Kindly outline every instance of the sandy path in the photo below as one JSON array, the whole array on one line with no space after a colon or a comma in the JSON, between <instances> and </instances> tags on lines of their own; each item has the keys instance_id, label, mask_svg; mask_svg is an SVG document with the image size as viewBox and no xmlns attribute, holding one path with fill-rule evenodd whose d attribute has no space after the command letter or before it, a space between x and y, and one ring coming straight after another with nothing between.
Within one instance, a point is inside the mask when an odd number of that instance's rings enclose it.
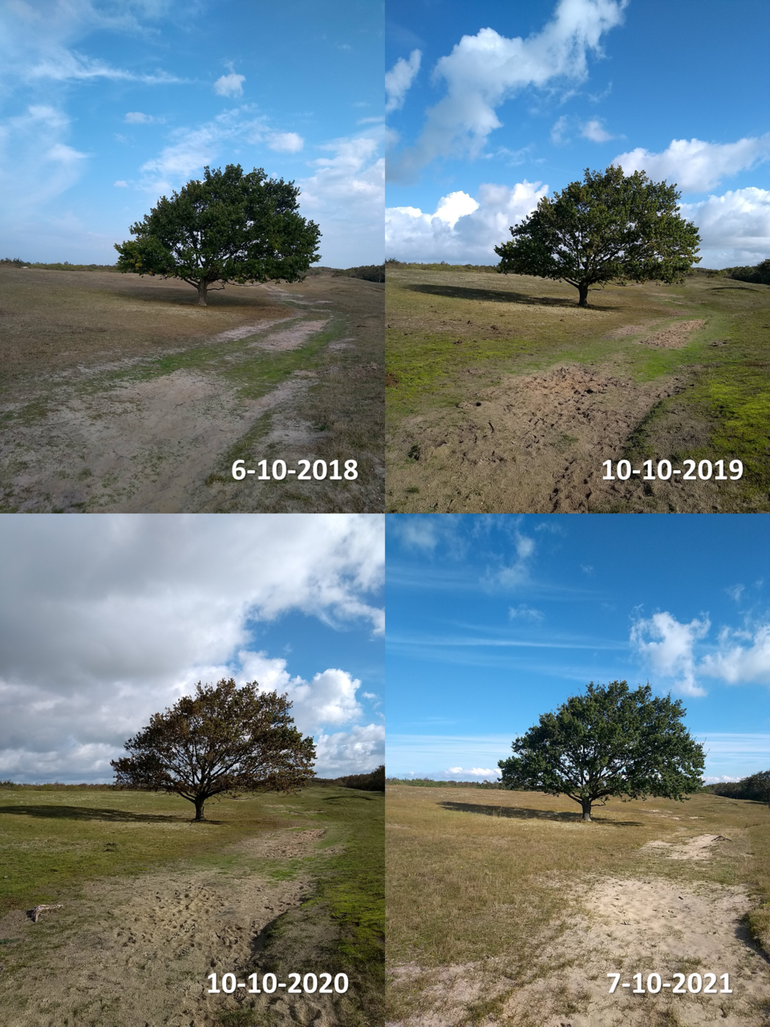
<instances>
[{"instance_id":1,"label":"sandy path","mask_svg":"<svg viewBox=\"0 0 770 1027\"><path fill-rule=\"evenodd\" d=\"M207 509L206 479L213 471L223 472L222 457L260 417L269 412L277 416L273 429L289 442L312 440L311 426L298 423L291 411L315 377L311 372L295 371L286 381L258 399L245 400L215 371L179 370L146 380L123 380L103 391L75 390L67 383L61 388L67 398L41 419L6 427L1 455L8 468L4 483L5 501L21 512L39 511L118 510L125 512L192 512ZM198 346L242 339L247 348L277 353L298 348L326 327L330 318L314 316L312 310L300 320L295 317L232 329L200 342ZM130 374L130 362L120 370Z\"/></svg>"},{"instance_id":2,"label":"sandy path","mask_svg":"<svg viewBox=\"0 0 770 1027\"><path fill-rule=\"evenodd\" d=\"M633 878L605 878L594 883L581 900L582 914L572 919L558 938L533 960L533 980L519 986L507 976L504 957L479 965L456 966L425 972L413 965L394 968L394 980L430 982L423 993L427 1011L391 1027L460 1027L467 1022L469 1005L498 996L501 1008L492 1015L477 1021L480 1027L665 1027L709 1027L721 1022L736 1027L767 1027L766 1007L770 990L770 962L752 943L742 919L752 906L746 889L702 882L687 885L651 874ZM642 972L644 982L652 971L661 974L661 982L677 983L674 973L716 973L715 989L723 989L721 975L727 973L733 994L675 994L661 987L660 994L633 994L634 974ZM703 835L678 845L654 841L645 847L660 859L699 861L709 859L719 845L730 841L719 835ZM621 973L620 983L613 995L609 993L612 982L607 973Z\"/></svg>"},{"instance_id":3,"label":"sandy path","mask_svg":"<svg viewBox=\"0 0 770 1027\"><path fill-rule=\"evenodd\" d=\"M210 972L241 974L253 966L252 956L261 946L266 928L312 893L312 882L307 877L277 882L241 869L230 872L208 871L150 873L137 878L109 878L86 884L83 899L63 902L62 909L44 914L36 926L21 912L9 915L0 924L0 936L21 937L28 964L9 981L0 975L2 1027L59 1027L66 1022L79 1027L215 1027L223 1010L239 1008L234 997L208 994ZM317 1027L332 1027L336 1022L331 1004L321 996L277 995L275 999L260 997L273 1025L312 1023ZM323 830L297 832L283 831L239 844L233 851L270 858L299 858L309 855Z\"/></svg>"}]
</instances>

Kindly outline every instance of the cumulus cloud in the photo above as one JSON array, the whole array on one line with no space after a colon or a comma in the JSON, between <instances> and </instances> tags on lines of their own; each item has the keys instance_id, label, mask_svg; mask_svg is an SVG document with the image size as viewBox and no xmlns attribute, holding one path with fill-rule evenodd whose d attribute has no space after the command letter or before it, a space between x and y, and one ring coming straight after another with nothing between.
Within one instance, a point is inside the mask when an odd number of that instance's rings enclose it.
<instances>
[{"instance_id":1,"label":"cumulus cloud","mask_svg":"<svg viewBox=\"0 0 770 1027\"><path fill-rule=\"evenodd\" d=\"M122 180L118 180L114 182L114 187L123 188L128 188L128 184L126 181Z\"/></svg>"},{"instance_id":2,"label":"cumulus cloud","mask_svg":"<svg viewBox=\"0 0 770 1027\"><path fill-rule=\"evenodd\" d=\"M495 109L527 86L542 88L563 78L579 83L587 77L588 53L601 54L600 42L602 35L621 23L627 0L560 0L552 19L541 31L526 38L508 38L489 28L483 28L474 36L465 35L450 54L439 59L433 73L434 81L446 84L446 95L427 112L425 124L415 145L396 156L387 168L396 180L410 180L419 168L439 156L478 155L491 132L502 126Z\"/></svg>"},{"instance_id":3,"label":"cumulus cloud","mask_svg":"<svg viewBox=\"0 0 770 1027\"><path fill-rule=\"evenodd\" d=\"M124 119L125 123L138 124L152 123L156 120L153 116L145 114L141 112L127 112Z\"/></svg>"},{"instance_id":4,"label":"cumulus cloud","mask_svg":"<svg viewBox=\"0 0 770 1027\"><path fill-rule=\"evenodd\" d=\"M296 133L292 132L287 132L283 133L274 133L268 137L268 144L269 148L277 152L282 152L293 153L301 151L304 145L304 141L302 137Z\"/></svg>"},{"instance_id":5,"label":"cumulus cloud","mask_svg":"<svg viewBox=\"0 0 770 1027\"><path fill-rule=\"evenodd\" d=\"M765 259L770 251L770 191L754 187L748 187L728 192L721 196L710 195L705 201L680 204L681 214L696 224L701 236L701 248L702 266L716 268L755 264Z\"/></svg>"},{"instance_id":6,"label":"cumulus cloud","mask_svg":"<svg viewBox=\"0 0 770 1027\"><path fill-rule=\"evenodd\" d=\"M422 56L420 49L414 49L407 60L399 58L391 70L385 74L386 105L385 110L389 113L402 107L406 94L411 86L419 70Z\"/></svg>"},{"instance_id":7,"label":"cumulus cloud","mask_svg":"<svg viewBox=\"0 0 770 1027\"><path fill-rule=\"evenodd\" d=\"M340 776L370 771L385 762L385 728L381 725L370 724L356 727L350 731L327 734L322 733L315 739L318 771L319 776Z\"/></svg>"},{"instance_id":8,"label":"cumulus cloud","mask_svg":"<svg viewBox=\"0 0 770 1027\"><path fill-rule=\"evenodd\" d=\"M48 150L46 154L47 159L56 161L67 164L87 158L87 154L80 152L65 144L57 143Z\"/></svg>"},{"instance_id":9,"label":"cumulus cloud","mask_svg":"<svg viewBox=\"0 0 770 1027\"><path fill-rule=\"evenodd\" d=\"M425 213L417 207L394 207L386 210L386 256L407 261L445 261L460 263L497 263L494 247L509 238L509 228L528 215L548 192L548 185L525 181L512 187L490 184L480 185L476 199L461 191L448 194L440 199L434 213Z\"/></svg>"},{"instance_id":10,"label":"cumulus cloud","mask_svg":"<svg viewBox=\"0 0 770 1027\"><path fill-rule=\"evenodd\" d=\"M383 262L383 222L385 162L382 153L382 128L374 128L358 136L340 138L319 147L330 155L311 160L312 174L298 180L302 193L302 210L317 219L324 233L321 243L323 263L339 267Z\"/></svg>"},{"instance_id":11,"label":"cumulus cloud","mask_svg":"<svg viewBox=\"0 0 770 1027\"><path fill-rule=\"evenodd\" d=\"M218 95L232 97L239 97L243 95L243 91L242 84L245 80L245 76L232 72L228 74L220 77L214 84L213 89Z\"/></svg>"},{"instance_id":12,"label":"cumulus cloud","mask_svg":"<svg viewBox=\"0 0 770 1027\"><path fill-rule=\"evenodd\" d=\"M465 774L474 777L493 779L501 777L500 769L494 768L480 768L476 767L468 769L460 767L451 767L447 769L446 773L457 774Z\"/></svg>"},{"instance_id":13,"label":"cumulus cloud","mask_svg":"<svg viewBox=\"0 0 770 1027\"><path fill-rule=\"evenodd\" d=\"M676 677L675 690L686 696L703 696L707 692L695 681L695 667L694 648L695 642L706 637L710 627L708 617L703 620L694 619L687 624L678 622L669 612L658 612L649 619L638 619L632 627L630 639L637 651L645 657L654 671L665 677Z\"/></svg>"},{"instance_id":14,"label":"cumulus cloud","mask_svg":"<svg viewBox=\"0 0 770 1027\"><path fill-rule=\"evenodd\" d=\"M320 669L306 680L290 673L288 661L250 650L251 625L295 612L315 617L335 629L365 625L372 633L382 633L385 612L369 598L382 584L384 560L383 524L380 516L317 515L172 516L106 515L73 519L18 518L0 526L0 549L5 585L0 601L0 627L6 643L0 655L0 756L25 774L65 772L76 780L92 755L90 773L95 776L151 714L170 705L197 682L232 676L291 693L303 732L316 734L330 728L353 728L362 711L355 694L362 683L342 667Z\"/></svg>"},{"instance_id":15,"label":"cumulus cloud","mask_svg":"<svg viewBox=\"0 0 770 1027\"><path fill-rule=\"evenodd\" d=\"M761 684L770 684L770 625L762 625L746 638L747 632L723 632L720 636L720 650L716 653L705 656L700 665L699 670L706 675L720 678L730 684L752 683Z\"/></svg>"},{"instance_id":16,"label":"cumulus cloud","mask_svg":"<svg viewBox=\"0 0 770 1027\"><path fill-rule=\"evenodd\" d=\"M703 192L713 189L725 178L736 174L770 158L770 132L760 137L749 137L730 144L708 143L694 138L690 140L673 140L667 149L659 153L653 153L641 147L617 156L612 163L621 166L626 174L644 170L653 181L665 180L676 184L682 192Z\"/></svg>"}]
</instances>

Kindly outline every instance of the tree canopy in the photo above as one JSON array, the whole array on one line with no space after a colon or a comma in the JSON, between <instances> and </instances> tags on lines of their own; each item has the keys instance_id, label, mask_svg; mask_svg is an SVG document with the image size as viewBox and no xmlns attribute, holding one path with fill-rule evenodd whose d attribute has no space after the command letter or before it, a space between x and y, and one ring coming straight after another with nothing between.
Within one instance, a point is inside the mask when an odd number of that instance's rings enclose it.
<instances>
[{"instance_id":1,"label":"tree canopy","mask_svg":"<svg viewBox=\"0 0 770 1027\"><path fill-rule=\"evenodd\" d=\"M592 804L616 796L645 799L648 795L680 800L688 793L699 789L704 765L703 747L693 740L681 721L685 714L681 701L653 695L649 684L630 692L626 681L614 681L604 686L591 683L583 694L572 696L553 713L542 714L538 723L511 744L515 755L499 762L504 788L538 790L555 795L564 794L581 805L584 820L590 821Z\"/></svg>"},{"instance_id":2,"label":"tree canopy","mask_svg":"<svg viewBox=\"0 0 770 1027\"><path fill-rule=\"evenodd\" d=\"M170 198L163 196L149 214L129 228L136 239L114 245L119 254L117 265L119 271L179 278L198 289L198 304L205 306L208 287L216 282L240 284L280 279L290 282L299 280L313 263L321 258L316 252L321 233L317 225L299 215L297 198L300 190L294 183L268 177L261 168L245 174L240 165L227 165L224 170L204 168L204 180L192 180Z\"/></svg>"},{"instance_id":3,"label":"tree canopy","mask_svg":"<svg viewBox=\"0 0 770 1027\"><path fill-rule=\"evenodd\" d=\"M573 181L551 199L543 196L534 212L517 225L510 228L513 239L494 248L501 259L497 269L501 273L525 274L566 281L579 290L579 306L587 306L588 287L596 283L657 280L666 283L679 282L699 257L695 256L700 240L696 227L678 214L679 194L675 185L651 182L642 170L625 177L621 168L611 164L604 173L585 170L583 181Z\"/></svg>"},{"instance_id":4,"label":"tree canopy","mask_svg":"<svg viewBox=\"0 0 770 1027\"><path fill-rule=\"evenodd\" d=\"M216 686L197 684L195 696L182 696L173 707L151 717L149 725L124 744L130 755L111 762L118 784L132 788L175 793L195 804L195 821L203 820L204 801L217 794L259 790L294 791L313 776L312 765L316 755L312 738L301 736L289 714L292 704L285 695L258 691L257 681L237 688L234 679L221 679Z\"/></svg>"}]
</instances>

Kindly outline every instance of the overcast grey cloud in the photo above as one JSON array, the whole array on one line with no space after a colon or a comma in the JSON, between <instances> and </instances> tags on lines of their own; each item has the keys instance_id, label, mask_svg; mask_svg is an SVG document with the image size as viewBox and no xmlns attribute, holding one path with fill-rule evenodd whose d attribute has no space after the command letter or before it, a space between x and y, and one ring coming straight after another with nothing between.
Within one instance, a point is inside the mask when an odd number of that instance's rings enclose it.
<instances>
[{"instance_id":1,"label":"overcast grey cloud","mask_svg":"<svg viewBox=\"0 0 770 1027\"><path fill-rule=\"evenodd\" d=\"M0 520L0 555L5 583L0 600L0 776L20 780L110 780L109 760L120 754L125 739L144 725L151 714L172 704L198 682L233 676L240 682L257 678L263 687L278 687L295 700L298 727L320 740L346 772L354 773L380 763L382 724L365 724L365 710L355 693L366 685L345 667L345 636L350 632L382 635L385 617L378 598L384 567L383 519L378 515L295 515L84 515L72 518L21 514ZM264 653L252 641L250 623L272 622L297 611L317 619L340 635L339 659L334 667L318 666L307 681L292 671L292 655ZM292 650L299 653L303 639L292 639Z\"/></svg>"}]
</instances>

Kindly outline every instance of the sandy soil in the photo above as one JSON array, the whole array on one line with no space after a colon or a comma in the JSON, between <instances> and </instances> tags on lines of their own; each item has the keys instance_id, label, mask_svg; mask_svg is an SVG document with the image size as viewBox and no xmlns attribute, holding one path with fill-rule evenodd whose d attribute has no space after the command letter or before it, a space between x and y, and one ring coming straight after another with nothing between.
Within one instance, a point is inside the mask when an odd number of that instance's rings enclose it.
<instances>
[{"instance_id":1,"label":"sandy soil","mask_svg":"<svg viewBox=\"0 0 770 1027\"><path fill-rule=\"evenodd\" d=\"M65 277L72 278L73 309L66 309L66 294L52 297L14 284L12 297L19 309L5 312L3 344L15 376L0 405L4 425L0 453L0 506L16 512L213 512L234 501L229 455L245 436L260 438L252 459L282 457L291 468L299 458L315 459L330 440L325 426L314 428L309 413L299 414L313 385L324 391L327 379L311 369L297 368L257 398L244 398L240 368L249 368L250 353L280 356L304 346L333 325L354 329L328 345L355 350L372 331L372 316L382 328L377 301L360 281L320 276L286 288L271 284L227 293L228 306L189 307L189 296L175 284L125 281L124 276L49 273L60 291ZM210 354L196 366L163 366L162 358L189 350ZM264 509L264 492L250 480L236 491L248 508ZM310 482L304 508L311 510L320 489ZM371 364L356 365L354 353L350 370L372 377ZM363 455L347 452L348 440L339 440L342 459ZM129 321L136 318L137 338L132 341ZM153 335L152 310L157 308L159 323ZM379 432L372 449L382 449ZM132 303L131 285L141 301ZM318 499L326 510L329 499Z\"/></svg>"},{"instance_id":2,"label":"sandy soil","mask_svg":"<svg viewBox=\"0 0 770 1027\"><path fill-rule=\"evenodd\" d=\"M611 502L617 490L612 482L602 482L604 460L616 459L629 435L655 403L680 391L685 383L678 377L638 385L583 365L563 364L547 371L510 379L500 385L476 391L469 373L468 396L451 412L427 425L421 417L405 421L402 447L413 454L414 467L392 470L392 484L396 492L419 481L414 508L444 512L587 512L599 502Z\"/></svg>"},{"instance_id":3,"label":"sandy soil","mask_svg":"<svg viewBox=\"0 0 770 1027\"><path fill-rule=\"evenodd\" d=\"M276 882L242 869L231 872L209 871L152 873L136 878L111 878L86 884L83 898L63 904L61 909L43 913L37 925L19 911L0 921L0 936L18 938L35 953L13 981L0 980L3 1008L1 1027L91 1027L215 1027L223 1010L239 1008L235 997L208 994L208 974L234 972L240 981L252 968L270 925L313 893L309 876ZM312 1024L316 1027L333 1027L338 1023L329 998L277 993L276 998L258 997L271 1025ZM240 843L233 849L248 855L272 858L301 858L310 854L323 830L284 831Z\"/></svg>"},{"instance_id":4,"label":"sandy soil","mask_svg":"<svg viewBox=\"0 0 770 1027\"><path fill-rule=\"evenodd\" d=\"M594 882L581 903L583 910L535 960L531 980L520 984L507 977L504 958L427 972L412 964L394 968L393 978L404 984L410 980L430 982L424 993L427 1012L399 1024L392 1022L387 1027L460 1027L468 1022L469 1006L499 996L499 1008L492 1014L474 1021L484 1027L664 1027L709 1027L721 1022L739 1027L766 1027L770 1013L770 961L751 941L743 921L752 904L745 889L701 883L686 886L653 873L639 878L610 878ZM722 974L728 973L733 994L673 994L662 987L659 995L633 994L633 974L659 972L662 982L677 983L674 973L715 973L717 992L723 988ZM709 860L719 845L730 845L730 840L718 835L702 835L677 846L663 842L650 842L646 847L657 859ZM614 995L609 993L612 982L607 973L622 974Z\"/></svg>"},{"instance_id":5,"label":"sandy soil","mask_svg":"<svg viewBox=\"0 0 770 1027\"><path fill-rule=\"evenodd\" d=\"M404 512L584 512L649 508L647 497L655 496L656 508L676 512L704 512L720 510L721 488L731 489L731 482L669 480L642 482L641 475L626 482L604 480L604 460L618 461L634 431L658 403L684 392L689 386L686 375L671 375L645 383L618 376L608 369L564 362L541 373L511 376L491 387L475 384L484 371L468 367L466 397L451 409L442 409L405 419L389 442L394 455L388 473L389 510ZM640 346L671 349L686 346L693 332L705 326L705 320L690 320L660 328L657 320L615 329L608 337L628 337ZM703 442L682 430L678 438L683 448Z\"/></svg>"}]
</instances>

